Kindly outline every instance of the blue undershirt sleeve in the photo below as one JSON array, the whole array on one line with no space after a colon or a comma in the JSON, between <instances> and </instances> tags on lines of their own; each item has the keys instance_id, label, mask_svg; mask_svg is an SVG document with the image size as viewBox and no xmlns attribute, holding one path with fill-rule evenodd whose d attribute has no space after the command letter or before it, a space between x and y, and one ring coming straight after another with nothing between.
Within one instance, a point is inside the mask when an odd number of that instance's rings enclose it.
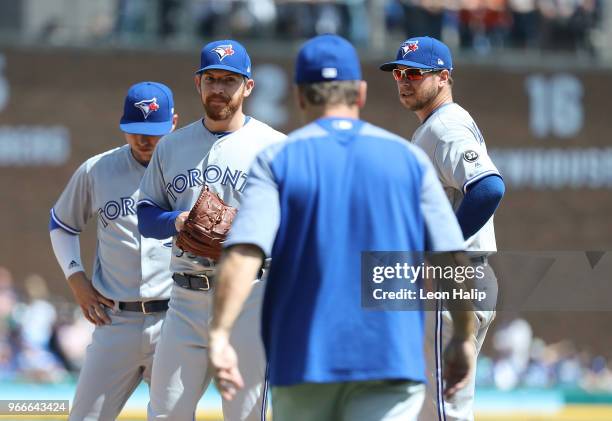
<instances>
[{"instance_id":1,"label":"blue undershirt sleeve","mask_svg":"<svg viewBox=\"0 0 612 421\"><path fill-rule=\"evenodd\" d=\"M144 203L140 203L137 208L138 226L141 235L148 238L165 239L177 235L177 233L174 222L177 216L182 212L181 210L173 211L168 211L159 207Z\"/></svg>"},{"instance_id":2,"label":"blue undershirt sleeve","mask_svg":"<svg viewBox=\"0 0 612 421\"><path fill-rule=\"evenodd\" d=\"M501 177L497 175L489 175L476 182L470 186L460 205L456 215L464 237L466 239L478 232L492 216L497 208L505 192L505 186Z\"/></svg>"}]
</instances>

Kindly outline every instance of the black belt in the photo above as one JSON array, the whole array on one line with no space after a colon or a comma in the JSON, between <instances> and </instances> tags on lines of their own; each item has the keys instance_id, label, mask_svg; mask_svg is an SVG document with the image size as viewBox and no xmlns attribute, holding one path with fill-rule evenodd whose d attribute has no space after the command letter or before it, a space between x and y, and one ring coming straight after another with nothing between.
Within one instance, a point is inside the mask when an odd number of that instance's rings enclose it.
<instances>
[{"instance_id":1,"label":"black belt","mask_svg":"<svg viewBox=\"0 0 612 421\"><path fill-rule=\"evenodd\" d=\"M181 287L187 289L203 291L207 291L212 288L212 284L214 280L214 275L210 274L209 275L201 274L193 275L195 274L174 273L172 277L175 283ZM258 273L258 280L263 276L263 268Z\"/></svg>"},{"instance_id":2,"label":"black belt","mask_svg":"<svg viewBox=\"0 0 612 421\"><path fill-rule=\"evenodd\" d=\"M168 306L169 300L155 300L153 301L148 301L126 302L119 302L118 307L121 310L126 311L139 312L145 314L155 313L159 312L163 312L167 310Z\"/></svg>"},{"instance_id":3,"label":"black belt","mask_svg":"<svg viewBox=\"0 0 612 421\"><path fill-rule=\"evenodd\" d=\"M486 265L488 262L488 258L486 255L484 256L469 257L472 263L480 263Z\"/></svg>"},{"instance_id":4,"label":"black belt","mask_svg":"<svg viewBox=\"0 0 612 421\"><path fill-rule=\"evenodd\" d=\"M181 287L194 290L207 291L211 289L211 276L205 275L204 274L192 275L180 273L174 273L172 277L175 283Z\"/></svg>"}]
</instances>

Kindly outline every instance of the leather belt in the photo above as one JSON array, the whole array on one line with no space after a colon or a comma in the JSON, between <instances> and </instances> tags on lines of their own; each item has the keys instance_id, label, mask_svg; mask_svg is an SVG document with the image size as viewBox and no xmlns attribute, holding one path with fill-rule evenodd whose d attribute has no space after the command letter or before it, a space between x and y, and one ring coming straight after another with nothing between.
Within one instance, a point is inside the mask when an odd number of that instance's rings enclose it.
<instances>
[{"instance_id":1,"label":"leather belt","mask_svg":"<svg viewBox=\"0 0 612 421\"><path fill-rule=\"evenodd\" d=\"M175 283L179 286L186 289L196 290L203 291L207 291L211 289L215 278L213 274L194 274L174 273L172 277ZM262 268L258 273L258 280L262 277L264 272Z\"/></svg>"},{"instance_id":2,"label":"leather belt","mask_svg":"<svg viewBox=\"0 0 612 421\"><path fill-rule=\"evenodd\" d=\"M486 256L478 256L474 257L469 257L472 263L480 263L484 265L486 265L488 262L488 257Z\"/></svg>"},{"instance_id":3,"label":"leather belt","mask_svg":"<svg viewBox=\"0 0 612 421\"><path fill-rule=\"evenodd\" d=\"M212 274L211 276L203 274L194 275L179 273L174 273L172 277L175 283L181 287L194 290L207 291L211 289L211 282Z\"/></svg>"},{"instance_id":4,"label":"leather belt","mask_svg":"<svg viewBox=\"0 0 612 421\"><path fill-rule=\"evenodd\" d=\"M118 307L120 310L125 311L137 312L145 314L148 314L167 311L168 307L169 300L155 300L151 301L124 302L119 302Z\"/></svg>"}]
</instances>

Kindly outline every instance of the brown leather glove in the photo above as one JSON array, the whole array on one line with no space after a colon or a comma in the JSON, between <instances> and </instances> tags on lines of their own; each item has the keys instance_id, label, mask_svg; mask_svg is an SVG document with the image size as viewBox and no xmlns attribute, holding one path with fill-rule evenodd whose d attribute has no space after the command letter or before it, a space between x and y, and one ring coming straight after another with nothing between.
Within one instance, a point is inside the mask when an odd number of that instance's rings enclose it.
<instances>
[{"instance_id":1,"label":"brown leather glove","mask_svg":"<svg viewBox=\"0 0 612 421\"><path fill-rule=\"evenodd\" d=\"M209 258L215 261L220 258L223 244L231 227L232 222L237 212L237 209L226 204L217 194L210 191L207 185L205 185L190 212L182 230L179 233L175 244L182 250L201 257Z\"/></svg>"}]
</instances>

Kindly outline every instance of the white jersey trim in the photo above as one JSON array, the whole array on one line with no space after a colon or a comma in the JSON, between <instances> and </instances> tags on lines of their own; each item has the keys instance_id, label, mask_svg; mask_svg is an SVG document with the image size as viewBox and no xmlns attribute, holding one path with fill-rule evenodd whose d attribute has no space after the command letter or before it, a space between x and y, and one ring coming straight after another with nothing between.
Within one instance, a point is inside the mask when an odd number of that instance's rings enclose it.
<instances>
[{"instance_id":1,"label":"white jersey trim","mask_svg":"<svg viewBox=\"0 0 612 421\"><path fill-rule=\"evenodd\" d=\"M501 177L501 175L497 172L493 170L489 170L479 174L470 179L465 182L462 189L463 189L463 193L466 194L467 192L467 188L468 186L485 177L491 175L496 175Z\"/></svg>"},{"instance_id":2,"label":"white jersey trim","mask_svg":"<svg viewBox=\"0 0 612 421\"><path fill-rule=\"evenodd\" d=\"M142 199L138 201L137 202L137 207L141 205L142 204L144 204L160 208L160 209L164 209L164 207L162 207L157 204L151 200L149 199Z\"/></svg>"}]
</instances>

